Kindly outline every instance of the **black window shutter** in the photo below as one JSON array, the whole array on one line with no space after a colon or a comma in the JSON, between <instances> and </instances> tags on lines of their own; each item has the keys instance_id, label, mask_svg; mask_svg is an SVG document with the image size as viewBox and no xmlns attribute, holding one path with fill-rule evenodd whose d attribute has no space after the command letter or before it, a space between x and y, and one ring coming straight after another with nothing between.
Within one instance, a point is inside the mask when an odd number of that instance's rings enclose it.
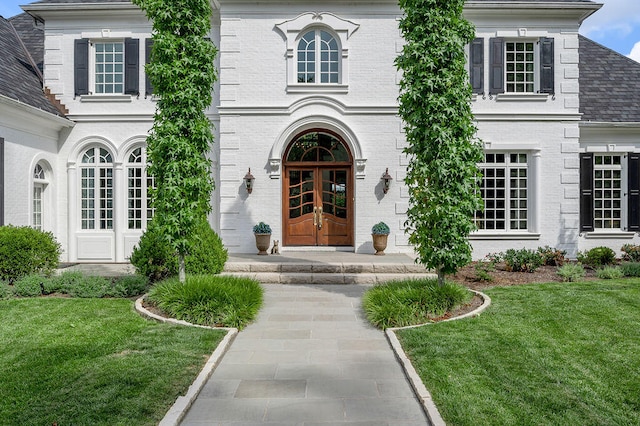
<instances>
[{"instance_id":1,"label":"black window shutter","mask_svg":"<svg viewBox=\"0 0 640 426\"><path fill-rule=\"evenodd\" d=\"M541 64L540 85L540 93L555 94L554 81L554 38L540 38L540 60Z\"/></svg>"},{"instance_id":2,"label":"black window shutter","mask_svg":"<svg viewBox=\"0 0 640 426\"><path fill-rule=\"evenodd\" d=\"M153 46L153 39L147 38L145 41L145 65L148 65L150 62L152 46ZM153 94L153 87L149 78L149 74L145 72L145 96L149 96L149 95Z\"/></svg>"},{"instance_id":3,"label":"black window shutter","mask_svg":"<svg viewBox=\"0 0 640 426\"><path fill-rule=\"evenodd\" d=\"M470 78L472 89L474 94L484 94L484 38L475 38L470 45L470 53L469 57L470 69Z\"/></svg>"},{"instance_id":4,"label":"black window shutter","mask_svg":"<svg viewBox=\"0 0 640 426\"><path fill-rule=\"evenodd\" d=\"M74 45L74 96L85 95L89 94L89 39L76 39Z\"/></svg>"},{"instance_id":5,"label":"black window shutter","mask_svg":"<svg viewBox=\"0 0 640 426\"><path fill-rule=\"evenodd\" d=\"M640 231L640 153L629 153L628 158L628 231Z\"/></svg>"},{"instance_id":6,"label":"black window shutter","mask_svg":"<svg viewBox=\"0 0 640 426\"><path fill-rule=\"evenodd\" d=\"M125 82L124 93L132 95L139 95L139 39L126 38L124 43L125 61L125 69L124 78Z\"/></svg>"},{"instance_id":7,"label":"black window shutter","mask_svg":"<svg viewBox=\"0 0 640 426\"><path fill-rule=\"evenodd\" d=\"M489 74L490 80L489 84L490 86L489 93L491 94L504 93L504 38L490 38L490 49Z\"/></svg>"},{"instance_id":8,"label":"black window shutter","mask_svg":"<svg viewBox=\"0 0 640 426\"><path fill-rule=\"evenodd\" d=\"M580 232L586 232L593 231L594 227L593 172L593 153L582 153L580 156Z\"/></svg>"}]
</instances>

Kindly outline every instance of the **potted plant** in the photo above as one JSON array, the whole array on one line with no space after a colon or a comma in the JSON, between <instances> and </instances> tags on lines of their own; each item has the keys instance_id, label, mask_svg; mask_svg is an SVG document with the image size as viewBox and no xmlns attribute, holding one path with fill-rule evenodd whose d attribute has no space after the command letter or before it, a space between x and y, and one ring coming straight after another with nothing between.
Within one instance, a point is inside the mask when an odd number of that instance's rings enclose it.
<instances>
[{"instance_id":1,"label":"potted plant","mask_svg":"<svg viewBox=\"0 0 640 426\"><path fill-rule=\"evenodd\" d=\"M372 227L372 232L373 244L375 251L376 249L375 255L385 255L384 250L386 249L388 236L390 232L390 228L387 224L383 222L379 222Z\"/></svg>"},{"instance_id":2,"label":"potted plant","mask_svg":"<svg viewBox=\"0 0 640 426\"><path fill-rule=\"evenodd\" d=\"M252 228L255 236L257 249L259 250L258 255L268 255L267 251L270 245L270 237L272 232L270 226L264 222L260 222Z\"/></svg>"}]
</instances>

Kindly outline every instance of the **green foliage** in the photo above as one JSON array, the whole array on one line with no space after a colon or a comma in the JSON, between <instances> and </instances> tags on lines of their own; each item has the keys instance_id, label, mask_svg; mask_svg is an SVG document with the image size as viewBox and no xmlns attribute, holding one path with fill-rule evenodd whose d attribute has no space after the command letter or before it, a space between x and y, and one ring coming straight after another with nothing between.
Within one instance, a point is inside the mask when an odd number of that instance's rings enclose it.
<instances>
[{"instance_id":1,"label":"green foliage","mask_svg":"<svg viewBox=\"0 0 640 426\"><path fill-rule=\"evenodd\" d=\"M533 272L541 266L543 265L543 257L536 251L524 248L522 249L508 249L503 255L503 260L508 271L517 272Z\"/></svg>"},{"instance_id":2,"label":"green foliage","mask_svg":"<svg viewBox=\"0 0 640 426\"><path fill-rule=\"evenodd\" d=\"M48 279L39 274L31 274L18 279L14 283L13 287L13 291L16 296L23 297L32 297L39 296L43 294L44 286L44 282L48 280Z\"/></svg>"},{"instance_id":3,"label":"green foliage","mask_svg":"<svg viewBox=\"0 0 640 426\"><path fill-rule=\"evenodd\" d=\"M557 273L561 278L565 282L575 282L579 281L584 277L586 273L584 268L582 264L578 263L568 263L558 268Z\"/></svg>"},{"instance_id":4,"label":"green foliage","mask_svg":"<svg viewBox=\"0 0 640 426\"><path fill-rule=\"evenodd\" d=\"M385 223L381 221L373 226L371 232L375 235L387 235L390 233L390 229L388 225Z\"/></svg>"},{"instance_id":5,"label":"green foliage","mask_svg":"<svg viewBox=\"0 0 640 426\"><path fill-rule=\"evenodd\" d=\"M0 280L12 282L21 277L36 273L50 274L58 265L60 253L60 245L55 239L52 233L42 231L29 227L17 227L10 225L0 227Z\"/></svg>"},{"instance_id":6,"label":"green foliage","mask_svg":"<svg viewBox=\"0 0 640 426\"><path fill-rule=\"evenodd\" d=\"M145 277L152 283L177 275L178 271L178 258L164 237L161 231L152 220L147 229L143 234L138 245L134 248L130 260L135 267L137 273ZM186 271L192 274L219 274L223 269L228 257L227 251L224 247L220 238L211 228L206 220L201 220L197 225L194 233L190 238L190 249L185 259Z\"/></svg>"},{"instance_id":7,"label":"green foliage","mask_svg":"<svg viewBox=\"0 0 640 426\"><path fill-rule=\"evenodd\" d=\"M596 274L597 278L602 279L618 279L623 277L624 275L623 271L618 267L609 266L605 266L596 270Z\"/></svg>"},{"instance_id":8,"label":"green foliage","mask_svg":"<svg viewBox=\"0 0 640 426\"><path fill-rule=\"evenodd\" d=\"M262 304L263 296L263 291L258 282L252 279L227 276L197 275L189 275L184 284L175 279L168 279L152 287L148 296L148 300L170 316L182 320L201 325L234 327L243 328L249 323L254 320Z\"/></svg>"},{"instance_id":9,"label":"green foliage","mask_svg":"<svg viewBox=\"0 0 640 426\"><path fill-rule=\"evenodd\" d=\"M399 4L403 12L400 28L406 44L394 63L403 74L400 84L399 113L403 121L408 146L404 151L410 159L405 180L410 198L406 224L410 242L416 249L419 262L438 271L439 281L443 285L445 274L454 273L459 267L471 262L471 246L467 237L476 228L472 217L482 206L478 184L482 176L477 165L483 158L482 148L475 138L476 130L470 104L472 94L466 65L465 46L474 38L474 28L462 15L464 0L401 0Z\"/></svg>"},{"instance_id":10,"label":"green foliage","mask_svg":"<svg viewBox=\"0 0 640 426\"><path fill-rule=\"evenodd\" d=\"M0 300L3 300L8 299L14 296L13 288L6 283L2 281L0 281Z\"/></svg>"},{"instance_id":11,"label":"green foliage","mask_svg":"<svg viewBox=\"0 0 640 426\"><path fill-rule=\"evenodd\" d=\"M627 277L640 277L640 262L631 262L629 263L623 263L619 266L622 271L624 276Z\"/></svg>"},{"instance_id":12,"label":"green foliage","mask_svg":"<svg viewBox=\"0 0 640 426\"><path fill-rule=\"evenodd\" d=\"M578 252L577 258L579 262L593 268L598 268L603 266L612 264L615 260L615 252L611 248L603 246L599 246L601 247L596 247L584 252Z\"/></svg>"},{"instance_id":13,"label":"green foliage","mask_svg":"<svg viewBox=\"0 0 640 426\"><path fill-rule=\"evenodd\" d=\"M448 282L440 286L435 279L409 279L400 281L395 281L376 286L366 292L363 297L363 308L369 321L377 327L384 329L390 327L397 327L427 323L471 299L471 294L468 289L460 285Z\"/></svg>"},{"instance_id":14,"label":"green foliage","mask_svg":"<svg viewBox=\"0 0 640 426\"><path fill-rule=\"evenodd\" d=\"M273 232L272 231L269 225L263 222L259 222L258 224L254 225L253 230L254 234L270 234Z\"/></svg>"},{"instance_id":15,"label":"green foliage","mask_svg":"<svg viewBox=\"0 0 640 426\"><path fill-rule=\"evenodd\" d=\"M543 247L538 247L537 251L542 257L544 265L553 266L562 266L566 261L566 251L555 248L548 246Z\"/></svg>"},{"instance_id":16,"label":"green foliage","mask_svg":"<svg viewBox=\"0 0 640 426\"><path fill-rule=\"evenodd\" d=\"M211 171L211 162L208 156L213 139L210 122L204 112L211 105L212 97L211 92L217 77L214 65L217 50L208 38L210 29L211 6L209 0L195 0L187 2L177 2L169 0L134 0L135 4L141 7L153 24L153 45L150 62L146 67L146 71L158 97L158 102L153 127L147 140L147 151L150 162L149 174L154 177L157 187L153 192L154 219L172 248L183 258L188 252L192 235L198 224L198 220L211 210L210 195L214 187Z\"/></svg>"},{"instance_id":17,"label":"green foliage","mask_svg":"<svg viewBox=\"0 0 640 426\"><path fill-rule=\"evenodd\" d=\"M477 262L474 267L477 281L482 281L489 282L493 281L493 277L489 274L494 271L497 262L500 258L493 255L488 255L483 259Z\"/></svg>"},{"instance_id":18,"label":"green foliage","mask_svg":"<svg viewBox=\"0 0 640 426\"><path fill-rule=\"evenodd\" d=\"M623 260L633 262L640 262L640 245L626 244L621 247L621 251L623 252Z\"/></svg>"}]
</instances>

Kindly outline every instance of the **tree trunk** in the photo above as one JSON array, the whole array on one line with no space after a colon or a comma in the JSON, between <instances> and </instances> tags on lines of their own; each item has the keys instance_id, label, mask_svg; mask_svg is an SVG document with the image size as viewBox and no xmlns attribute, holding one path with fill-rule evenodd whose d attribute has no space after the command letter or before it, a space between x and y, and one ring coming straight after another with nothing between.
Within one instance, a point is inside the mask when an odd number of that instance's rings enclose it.
<instances>
[{"instance_id":1,"label":"tree trunk","mask_svg":"<svg viewBox=\"0 0 640 426\"><path fill-rule=\"evenodd\" d=\"M438 268L437 271L438 278L437 278L439 287L440 286L444 286L445 282L445 275L442 268Z\"/></svg>"},{"instance_id":2,"label":"tree trunk","mask_svg":"<svg viewBox=\"0 0 640 426\"><path fill-rule=\"evenodd\" d=\"M183 254L179 254L179 271L178 277L179 275L179 280L182 284L186 282L186 272L185 261L185 257Z\"/></svg>"}]
</instances>

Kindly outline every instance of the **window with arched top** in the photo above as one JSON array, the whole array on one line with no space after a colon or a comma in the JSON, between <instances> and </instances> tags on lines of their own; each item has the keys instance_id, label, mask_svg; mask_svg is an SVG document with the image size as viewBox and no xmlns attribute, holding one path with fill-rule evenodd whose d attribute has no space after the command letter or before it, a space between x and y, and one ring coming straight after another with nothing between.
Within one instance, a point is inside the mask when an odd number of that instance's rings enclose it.
<instances>
[{"instance_id":1,"label":"window with arched top","mask_svg":"<svg viewBox=\"0 0 640 426\"><path fill-rule=\"evenodd\" d=\"M320 29L315 29L307 32L301 37L298 43L297 54L297 79L298 83L306 83L335 84L340 83L340 49L339 44L336 38L328 32Z\"/></svg>"},{"instance_id":2,"label":"window with arched top","mask_svg":"<svg viewBox=\"0 0 640 426\"><path fill-rule=\"evenodd\" d=\"M99 147L91 147L83 153L80 167L81 183L81 229L86 230L92 230L96 229L105 230L111 230L114 226L114 203L113 198L114 184L113 171L114 173L112 155L106 149Z\"/></svg>"},{"instance_id":3,"label":"window with arched top","mask_svg":"<svg viewBox=\"0 0 640 426\"><path fill-rule=\"evenodd\" d=\"M43 217L45 206L45 189L48 183L45 171L41 164L36 164L33 171L33 186L32 209L32 225L35 229L42 230L43 228Z\"/></svg>"},{"instance_id":4,"label":"window with arched top","mask_svg":"<svg viewBox=\"0 0 640 426\"><path fill-rule=\"evenodd\" d=\"M127 229L142 229L150 221L153 216L153 210L150 204L149 190L153 188L153 178L147 175L146 167L147 163L146 158L146 150L142 147L137 147L131 151L127 157L126 171L127 175Z\"/></svg>"}]
</instances>

